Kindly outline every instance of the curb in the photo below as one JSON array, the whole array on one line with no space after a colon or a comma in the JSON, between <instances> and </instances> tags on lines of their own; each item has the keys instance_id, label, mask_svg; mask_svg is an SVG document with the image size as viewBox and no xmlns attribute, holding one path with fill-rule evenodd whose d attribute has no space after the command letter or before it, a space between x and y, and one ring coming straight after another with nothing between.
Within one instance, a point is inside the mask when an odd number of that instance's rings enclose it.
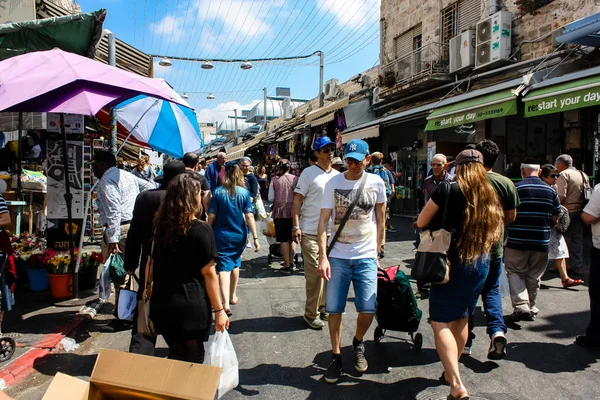
<instances>
[{"instance_id":1,"label":"curb","mask_svg":"<svg viewBox=\"0 0 600 400\"><path fill-rule=\"evenodd\" d=\"M57 329L58 332L51 333L46 335L35 343L30 349L20 356L12 360L0 370L0 379L4 380L7 386L13 386L19 384L26 378L37 371L34 366L36 362L51 354L60 342L76 330L85 321L93 319L103 304L98 301L82 307L73 320L69 321Z\"/></svg>"}]
</instances>

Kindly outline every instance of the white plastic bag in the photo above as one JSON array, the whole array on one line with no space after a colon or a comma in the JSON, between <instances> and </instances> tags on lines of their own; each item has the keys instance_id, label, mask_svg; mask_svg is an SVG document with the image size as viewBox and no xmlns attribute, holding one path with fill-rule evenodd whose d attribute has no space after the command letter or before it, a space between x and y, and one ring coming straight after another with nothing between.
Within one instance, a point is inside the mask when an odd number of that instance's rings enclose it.
<instances>
[{"instance_id":1,"label":"white plastic bag","mask_svg":"<svg viewBox=\"0 0 600 400\"><path fill-rule=\"evenodd\" d=\"M110 296L111 292L111 287L110 266L112 259L112 254L106 261L101 272L99 282L99 297L103 302L107 301Z\"/></svg>"},{"instance_id":2,"label":"white plastic bag","mask_svg":"<svg viewBox=\"0 0 600 400\"><path fill-rule=\"evenodd\" d=\"M218 399L239 385L239 379L238 360L232 343L228 334L227 329L223 332L216 332L212 340L204 344L205 350L204 364L208 365L217 366L222 368L222 373L218 389Z\"/></svg>"},{"instance_id":3,"label":"white plastic bag","mask_svg":"<svg viewBox=\"0 0 600 400\"><path fill-rule=\"evenodd\" d=\"M503 264L500 271L499 284L499 290L501 297L505 297L510 296L510 290L508 278L505 270Z\"/></svg>"}]
</instances>

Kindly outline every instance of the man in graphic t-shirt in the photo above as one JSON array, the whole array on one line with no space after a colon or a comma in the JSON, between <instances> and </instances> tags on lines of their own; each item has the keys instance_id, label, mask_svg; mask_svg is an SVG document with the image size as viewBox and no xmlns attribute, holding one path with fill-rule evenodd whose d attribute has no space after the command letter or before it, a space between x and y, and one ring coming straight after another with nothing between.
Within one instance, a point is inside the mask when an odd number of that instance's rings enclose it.
<instances>
[{"instance_id":1,"label":"man in graphic t-shirt","mask_svg":"<svg viewBox=\"0 0 600 400\"><path fill-rule=\"evenodd\" d=\"M325 188L318 228L319 262L318 272L327 281L326 302L326 311L329 315L329 328L332 347L333 359L325 374L325 382L336 383L341 375L342 363L340 353L341 323L351 281L355 292L355 306L358 313L356 332L353 342L354 362L354 369L362 374L367 370L368 364L364 355L363 338L371 324L376 310L377 276L378 259L384 235L387 194L384 182L378 175L366 173L365 169L371 160L367 143L359 139L355 139L346 144L345 159L348 167L347 171L332 178L327 184ZM330 252L327 254L328 241L326 234L329 220L333 217L334 225L329 243L336 234L348 210L358 195L358 199ZM360 190L361 182L364 178L364 188Z\"/></svg>"},{"instance_id":2,"label":"man in graphic t-shirt","mask_svg":"<svg viewBox=\"0 0 600 400\"><path fill-rule=\"evenodd\" d=\"M314 153L317 158L317 162L303 171L298 180L295 190L295 195L292 210L292 237L296 242L301 244L302 253L304 262L306 289L306 301L304 319L311 329L321 330L328 318L325 310L325 289L324 280L319 275L317 270L318 256L317 229L321 208L322 198L326 183L333 177L340 173L331 167L336 145L326 136L316 138L313 147Z\"/></svg>"}]
</instances>

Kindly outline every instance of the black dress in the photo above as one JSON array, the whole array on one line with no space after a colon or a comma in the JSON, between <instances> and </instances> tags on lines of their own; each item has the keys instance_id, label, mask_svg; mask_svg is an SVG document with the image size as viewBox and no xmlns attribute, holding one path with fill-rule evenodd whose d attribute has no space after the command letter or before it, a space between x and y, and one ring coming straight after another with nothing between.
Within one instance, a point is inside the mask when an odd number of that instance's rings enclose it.
<instances>
[{"instance_id":1,"label":"black dress","mask_svg":"<svg viewBox=\"0 0 600 400\"><path fill-rule=\"evenodd\" d=\"M203 357L202 343L208 339L212 320L211 306L205 287L205 283L201 270L218 255L212 228L206 223L196 220L185 236L180 236L174 248L166 248L155 244L154 255L154 279L153 294L151 299L150 316L158 332L162 334L170 348L171 352L170 358L181 359L198 362L197 356L190 359L185 353L190 350L180 349L181 345L191 341L200 347L201 356Z\"/></svg>"},{"instance_id":2,"label":"black dress","mask_svg":"<svg viewBox=\"0 0 600 400\"><path fill-rule=\"evenodd\" d=\"M261 179L257 174L257 179L259 187L259 191L262 199L263 201L267 201L268 199L268 177L266 174L263 179L262 177Z\"/></svg>"}]
</instances>

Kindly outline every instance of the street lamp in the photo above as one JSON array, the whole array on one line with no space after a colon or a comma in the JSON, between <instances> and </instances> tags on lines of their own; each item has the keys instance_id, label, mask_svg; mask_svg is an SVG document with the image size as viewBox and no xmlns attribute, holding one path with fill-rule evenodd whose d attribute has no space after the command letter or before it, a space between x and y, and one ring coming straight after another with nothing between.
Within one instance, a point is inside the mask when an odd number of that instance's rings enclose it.
<instances>
[{"instance_id":1,"label":"street lamp","mask_svg":"<svg viewBox=\"0 0 600 400\"><path fill-rule=\"evenodd\" d=\"M159 61L159 65L163 67L171 67L172 65L172 63L168 58L164 57Z\"/></svg>"},{"instance_id":2,"label":"street lamp","mask_svg":"<svg viewBox=\"0 0 600 400\"><path fill-rule=\"evenodd\" d=\"M242 64L240 66L241 69L244 70L248 70L252 68L252 64L249 62L242 62Z\"/></svg>"},{"instance_id":3,"label":"street lamp","mask_svg":"<svg viewBox=\"0 0 600 400\"><path fill-rule=\"evenodd\" d=\"M215 98L215 97L211 92L207 97L208 100L214 100Z\"/></svg>"},{"instance_id":4,"label":"street lamp","mask_svg":"<svg viewBox=\"0 0 600 400\"><path fill-rule=\"evenodd\" d=\"M205 61L201 64L201 68L206 70L210 70L210 69L214 68L214 66L211 62L207 61Z\"/></svg>"}]
</instances>

